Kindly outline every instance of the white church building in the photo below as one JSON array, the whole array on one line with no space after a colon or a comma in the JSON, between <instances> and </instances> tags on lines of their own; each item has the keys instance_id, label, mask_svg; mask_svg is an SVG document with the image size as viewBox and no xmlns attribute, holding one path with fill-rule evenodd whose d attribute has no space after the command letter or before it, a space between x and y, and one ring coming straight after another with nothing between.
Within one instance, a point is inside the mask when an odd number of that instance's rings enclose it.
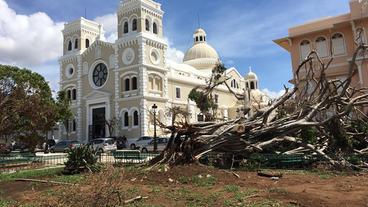
<instances>
[{"instance_id":1,"label":"white church building","mask_svg":"<svg viewBox=\"0 0 368 207\"><path fill-rule=\"evenodd\" d=\"M186 53L182 63L167 62L166 53L168 45L164 38L163 12L160 4L152 0L122 0L119 6L117 14L118 22L118 39L113 43L102 41L103 33L102 25L87 19L81 18L65 25L63 32L64 44L63 56L59 59L60 69L60 90L66 90L74 117L66 126L60 125L60 138L77 140L85 142L98 137L123 136L130 138L153 135L153 123L150 111L155 103L158 107L157 118L164 123L171 123L170 117L167 113L167 109L174 106L179 106L188 110L191 122L201 122L204 118L194 102L188 99L188 95L193 88L200 85L205 85L211 74L212 69L220 60L218 53L207 41L207 34L201 27L195 31L193 37L187 37L193 40L193 45ZM258 76L251 71L244 77L233 67L226 71L226 75L230 78L228 83L235 92L247 96L247 104L254 108L263 107L268 104L269 100L259 89ZM239 101L227 90L226 86L218 86L214 93L215 100L218 105L217 117L223 119L235 118L239 115L244 103ZM114 118L118 121L113 134L109 134L106 121ZM158 135L165 133L159 129Z\"/></svg>"}]
</instances>

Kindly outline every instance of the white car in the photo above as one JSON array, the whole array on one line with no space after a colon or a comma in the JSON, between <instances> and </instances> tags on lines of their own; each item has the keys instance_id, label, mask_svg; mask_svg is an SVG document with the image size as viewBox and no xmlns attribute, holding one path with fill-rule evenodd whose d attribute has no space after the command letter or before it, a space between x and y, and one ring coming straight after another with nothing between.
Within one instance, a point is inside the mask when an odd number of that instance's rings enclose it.
<instances>
[{"instance_id":1,"label":"white car","mask_svg":"<svg viewBox=\"0 0 368 207\"><path fill-rule=\"evenodd\" d=\"M154 137L144 136L137 139L138 140L130 141L129 139L127 147L128 146L129 146L131 150L140 149L144 146L145 146L154 139L152 138Z\"/></svg>"},{"instance_id":2,"label":"white car","mask_svg":"<svg viewBox=\"0 0 368 207\"><path fill-rule=\"evenodd\" d=\"M95 150L98 152L102 153L111 151L115 151L117 150L117 146L114 139L110 138L100 138L92 140L90 144L93 148Z\"/></svg>"},{"instance_id":3,"label":"white car","mask_svg":"<svg viewBox=\"0 0 368 207\"><path fill-rule=\"evenodd\" d=\"M165 148L169 140L168 138L157 138L157 151L163 151ZM154 142L153 140L146 145L142 147L141 148L141 152L153 152L154 150Z\"/></svg>"}]
</instances>

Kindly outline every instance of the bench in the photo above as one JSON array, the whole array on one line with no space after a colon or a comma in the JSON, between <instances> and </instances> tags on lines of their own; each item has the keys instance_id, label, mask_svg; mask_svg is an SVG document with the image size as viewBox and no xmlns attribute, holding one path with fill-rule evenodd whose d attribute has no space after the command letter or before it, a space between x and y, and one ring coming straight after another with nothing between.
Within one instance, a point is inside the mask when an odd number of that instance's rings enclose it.
<instances>
[{"instance_id":1,"label":"bench","mask_svg":"<svg viewBox=\"0 0 368 207\"><path fill-rule=\"evenodd\" d=\"M141 163L144 159L145 161L146 157L141 156L141 152L138 150L124 150L120 151L116 151L112 152L112 154L115 160L115 163L119 162L126 163L132 163L130 164L137 163Z\"/></svg>"},{"instance_id":2,"label":"bench","mask_svg":"<svg viewBox=\"0 0 368 207\"><path fill-rule=\"evenodd\" d=\"M0 156L0 168L3 167L14 166L30 164L34 161L34 155L28 154L18 154L16 155Z\"/></svg>"},{"instance_id":3,"label":"bench","mask_svg":"<svg viewBox=\"0 0 368 207\"><path fill-rule=\"evenodd\" d=\"M259 156L261 156L263 161L266 166L277 167L285 167L302 166L308 163L309 160L304 157L306 156L302 155L294 155L274 154L263 154Z\"/></svg>"}]
</instances>

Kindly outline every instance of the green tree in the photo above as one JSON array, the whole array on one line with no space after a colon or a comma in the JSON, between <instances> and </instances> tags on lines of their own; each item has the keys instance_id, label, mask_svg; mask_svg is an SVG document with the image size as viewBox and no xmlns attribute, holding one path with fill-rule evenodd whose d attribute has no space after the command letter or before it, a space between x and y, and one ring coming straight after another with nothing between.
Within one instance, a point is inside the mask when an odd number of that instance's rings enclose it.
<instances>
[{"instance_id":1,"label":"green tree","mask_svg":"<svg viewBox=\"0 0 368 207\"><path fill-rule=\"evenodd\" d=\"M21 69L17 67L13 66L0 65L0 138L16 138L27 144L33 149L39 141L40 142L45 135L47 131L51 130L59 120L68 115L68 107L64 105L59 96L56 102L52 97L51 89L45 79L39 74L26 69Z\"/></svg>"},{"instance_id":2,"label":"green tree","mask_svg":"<svg viewBox=\"0 0 368 207\"><path fill-rule=\"evenodd\" d=\"M215 101L213 94L213 90L218 86L225 83L227 79L223 75L226 70L226 67L222 64L218 64L213 68L212 73L212 75L208 82L208 85L203 88L204 87L197 87L191 90L191 91L188 96L189 99L195 102L197 106L200 110L202 114L206 115L206 121L210 121L214 119L214 114L218 107L217 103Z\"/></svg>"},{"instance_id":3,"label":"green tree","mask_svg":"<svg viewBox=\"0 0 368 207\"><path fill-rule=\"evenodd\" d=\"M66 130L67 129L70 118L74 116L73 115L70 109L70 100L67 98L66 91L62 90L63 91L59 91L58 94L56 101L57 111L57 116L58 114L57 120L61 122L64 126ZM67 139L69 136L69 130L67 130Z\"/></svg>"}]
</instances>

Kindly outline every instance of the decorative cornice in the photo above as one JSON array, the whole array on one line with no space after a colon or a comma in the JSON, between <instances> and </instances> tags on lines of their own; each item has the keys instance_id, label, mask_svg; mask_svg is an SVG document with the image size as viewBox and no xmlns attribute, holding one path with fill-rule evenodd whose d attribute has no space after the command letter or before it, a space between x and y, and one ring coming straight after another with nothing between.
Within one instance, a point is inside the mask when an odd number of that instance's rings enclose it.
<instances>
[{"instance_id":1,"label":"decorative cornice","mask_svg":"<svg viewBox=\"0 0 368 207\"><path fill-rule=\"evenodd\" d=\"M99 40L95 40L97 41L94 41L92 45L87 49L83 51L81 55L84 57L91 52L98 46L103 46L111 48L114 48L114 44L112 43L107 42Z\"/></svg>"}]
</instances>

